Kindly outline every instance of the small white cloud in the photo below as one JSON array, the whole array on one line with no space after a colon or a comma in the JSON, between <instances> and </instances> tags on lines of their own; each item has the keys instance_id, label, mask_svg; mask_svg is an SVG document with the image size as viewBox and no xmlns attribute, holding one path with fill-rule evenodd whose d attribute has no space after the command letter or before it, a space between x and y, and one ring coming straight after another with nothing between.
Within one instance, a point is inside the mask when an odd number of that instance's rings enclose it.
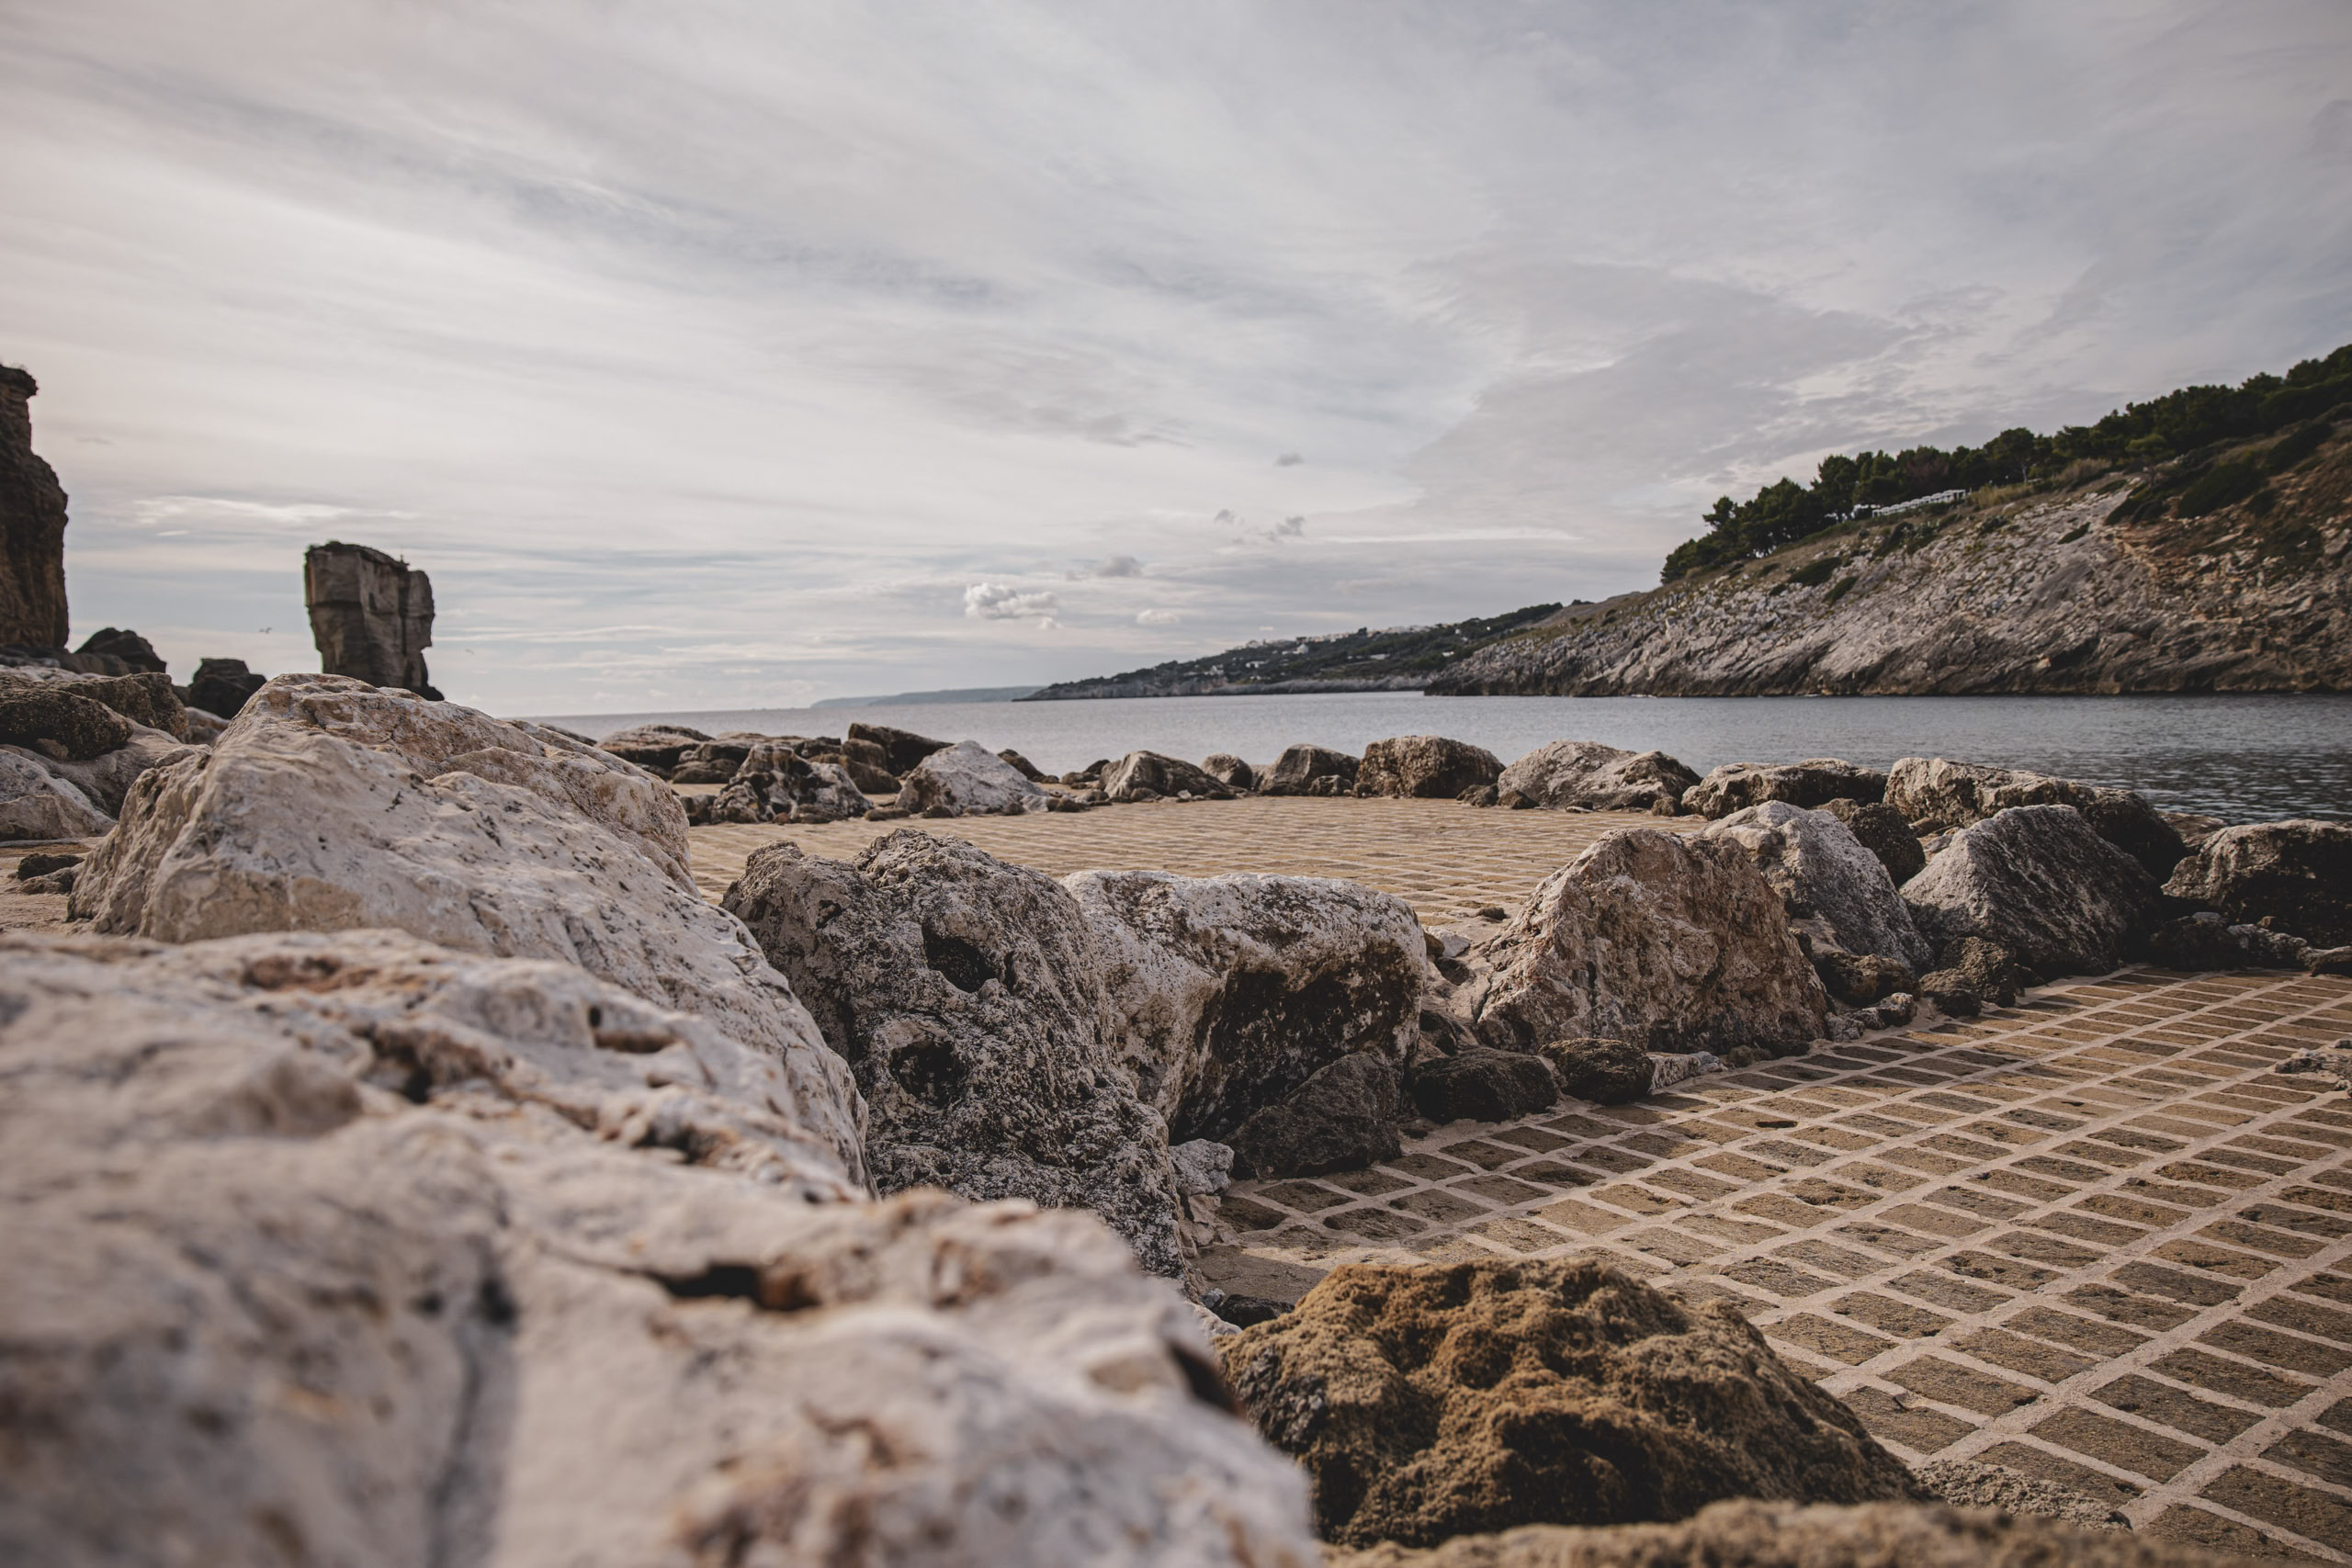
<instances>
[{"instance_id":1,"label":"small white cloud","mask_svg":"<svg viewBox=\"0 0 2352 1568\"><path fill-rule=\"evenodd\" d=\"M1149 608L1139 612L1136 618L1136 624L1143 626L1169 626L1178 624L1182 617L1177 612L1159 608Z\"/></svg>"},{"instance_id":2,"label":"small white cloud","mask_svg":"<svg viewBox=\"0 0 2352 1568\"><path fill-rule=\"evenodd\" d=\"M1305 460L1301 454L1295 452L1284 452L1273 459L1276 467L1288 467L1301 465Z\"/></svg>"},{"instance_id":3,"label":"small white cloud","mask_svg":"<svg viewBox=\"0 0 2352 1568\"><path fill-rule=\"evenodd\" d=\"M967 586L964 593L964 612L967 617L987 619L1023 619L1035 616L1042 617L1041 625L1055 626L1051 613L1059 608L1057 596L1050 592L1023 592L1006 584L984 581Z\"/></svg>"}]
</instances>

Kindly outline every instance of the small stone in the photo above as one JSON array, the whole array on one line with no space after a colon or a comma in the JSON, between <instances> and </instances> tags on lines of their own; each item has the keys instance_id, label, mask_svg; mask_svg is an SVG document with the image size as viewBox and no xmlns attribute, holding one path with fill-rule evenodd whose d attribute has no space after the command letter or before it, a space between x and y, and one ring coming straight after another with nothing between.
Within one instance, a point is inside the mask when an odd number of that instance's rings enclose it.
<instances>
[{"instance_id":1,"label":"small stone","mask_svg":"<svg viewBox=\"0 0 2352 1568\"><path fill-rule=\"evenodd\" d=\"M1416 1064L1412 1076L1410 1098L1422 1113L1439 1124L1464 1119L1487 1122L1510 1121L1543 1110L1558 1101L1560 1089L1544 1059L1527 1053L1476 1047L1455 1055Z\"/></svg>"},{"instance_id":2,"label":"small stone","mask_svg":"<svg viewBox=\"0 0 2352 1568\"><path fill-rule=\"evenodd\" d=\"M1572 1098L1603 1105L1626 1104L1653 1091L1654 1066L1652 1055L1638 1045L1614 1039L1589 1037L1548 1042L1537 1047L1537 1054L1552 1067L1563 1093Z\"/></svg>"},{"instance_id":3,"label":"small stone","mask_svg":"<svg viewBox=\"0 0 2352 1568\"><path fill-rule=\"evenodd\" d=\"M1169 1153L1179 1193L1203 1197L1223 1191L1231 1182L1236 1152L1227 1145L1205 1139L1196 1139L1170 1146Z\"/></svg>"}]
</instances>

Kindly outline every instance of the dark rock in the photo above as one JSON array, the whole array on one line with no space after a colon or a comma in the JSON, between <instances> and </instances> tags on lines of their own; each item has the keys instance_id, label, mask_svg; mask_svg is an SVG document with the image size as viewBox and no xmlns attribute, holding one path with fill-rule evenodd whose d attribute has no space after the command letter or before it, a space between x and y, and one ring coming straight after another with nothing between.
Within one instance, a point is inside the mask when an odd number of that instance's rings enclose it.
<instances>
[{"instance_id":1,"label":"dark rock","mask_svg":"<svg viewBox=\"0 0 2352 1568\"><path fill-rule=\"evenodd\" d=\"M1274 1177L1306 1176L1362 1168L1402 1152L1397 1125L1400 1083L1397 1068L1385 1057L1366 1051L1345 1055L1317 1071L1283 1100L1254 1112L1229 1136L1238 1172L1244 1176Z\"/></svg>"},{"instance_id":2,"label":"dark rock","mask_svg":"<svg viewBox=\"0 0 2352 1568\"><path fill-rule=\"evenodd\" d=\"M849 771L869 793L888 794L897 790L899 771L892 768L888 750L863 735L853 733L845 737L842 744L842 752ZM859 728L854 724L851 728L854 733Z\"/></svg>"},{"instance_id":3,"label":"dark rock","mask_svg":"<svg viewBox=\"0 0 2352 1568\"><path fill-rule=\"evenodd\" d=\"M750 753L753 741L748 739L720 738L686 746L678 751L676 762L666 774L673 784L726 784L731 781Z\"/></svg>"},{"instance_id":4,"label":"dark rock","mask_svg":"<svg viewBox=\"0 0 2352 1568\"><path fill-rule=\"evenodd\" d=\"M1813 759L1791 764L1736 763L1719 767L1696 783L1680 797L1684 810L1716 818L1769 801L1781 801L1803 808L1819 808L1837 799L1848 799L1860 803L1879 803L1884 798L1887 774L1838 759Z\"/></svg>"},{"instance_id":5,"label":"dark rock","mask_svg":"<svg viewBox=\"0 0 2352 1568\"><path fill-rule=\"evenodd\" d=\"M838 765L807 761L786 741L773 740L754 744L712 809L717 820L761 822L784 819L798 822L822 822L863 818L870 806L847 773Z\"/></svg>"},{"instance_id":6,"label":"dark rock","mask_svg":"<svg viewBox=\"0 0 2352 1568\"><path fill-rule=\"evenodd\" d=\"M1918 839L1901 812L1882 803L1842 798L1825 803L1819 809L1843 822L1857 839L1881 861L1898 888L1924 867L1927 857Z\"/></svg>"},{"instance_id":7,"label":"dark rock","mask_svg":"<svg viewBox=\"0 0 2352 1568\"><path fill-rule=\"evenodd\" d=\"M2329 948L2309 948L2303 960L2306 972L2312 975L2352 976L2352 944Z\"/></svg>"},{"instance_id":8,"label":"dark rock","mask_svg":"<svg viewBox=\"0 0 2352 1568\"><path fill-rule=\"evenodd\" d=\"M1973 978L1958 969L1939 969L1919 978L1917 995L1946 1014L1954 1017L1973 1017L1982 1010L1984 1000Z\"/></svg>"},{"instance_id":9,"label":"dark rock","mask_svg":"<svg viewBox=\"0 0 2352 1568\"><path fill-rule=\"evenodd\" d=\"M36 852L25 854L18 860L14 872L15 880L25 881L76 867L85 857L82 852L51 853Z\"/></svg>"},{"instance_id":10,"label":"dark rock","mask_svg":"<svg viewBox=\"0 0 2352 1568\"><path fill-rule=\"evenodd\" d=\"M1489 784L1473 786L1463 791L1457 799L1465 804L1483 808L1495 807L1498 804L1499 796L1496 786Z\"/></svg>"},{"instance_id":11,"label":"dark rock","mask_svg":"<svg viewBox=\"0 0 2352 1568\"><path fill-rule=\"evenodd\" d=\"M2220 912L2234 923L2267 922L2320 948L2352 944L2352 825L2312 819L2292 819L2272 823L2226 828L2211 835L2176 869L2164 890L2168 896Z\"/></svg>"},{"instance_id":12,"label":"dark rock","mask_svg":"<svg viewBox=\"0 0 2352 1568\"><path fill-rule=\"evenodd\" d=\"M651 723L618 729L595 743L599 749L667 780L689 750L708 743L713 738L686 727L663 723Z\"/></svg>"},{"instance_id":13,"label":"dark rock","mask_svg":"<svg viewBox=\"0 0 2352 1568\"><path fill-rule=\"evenodd\" d=\"M1654 1067L1650 1054L1637 1045L1613 1039L1588 1037L1544 1043L1537 1053L1552 1068L1565 1095L1603 1106L1629 1103L1651 1093Z\"/></svg>"},{"instance_id":14,"label":"dark rock","mask_svg":"<svg viewBox=\"0 0 2352 1568\"><path fill-rule=\"evenodd\" d=\"M2011 807L1956 833L1951 844L1903 887L1903 896L1922 932L1939 943L1974 935L1999 942L2025 964L2046 976L2109 972L2126 960L2154 925L2157 904L2156 885L2132 859L2095 832L2075 808L2059 804Z\"/></svg>"},{"instance_id":15,"label":"dark rock","mask_svg":"<svg viewBox=\"0 0 2352 1568\"><path fill-rule=\"evenodd\" d=\"M1699 783L1698 775L1677 760L1659 751L1635 753L1597 742L1561 739L1535 749L1503 769L1497 783L1498 791L1512 792L1539 808L1647 811L1676 815L1684 792Z\"/></svg>"},{"instance_id":16,"label":"dark rock","mask_svg":"<svg viewBox=\"0 0 2352 1568\"><path fill-rule=\"evenodd\" d=\"M1355 794L1355 786L1347 779L1336 773L1316 776L1295 794L1307 796L1330 798L1350 797Z\"/></svg>"},{"instance_id":17,"label":"dark rock","mask_svg":"<svg viewBox=\"0 0 2352 1568\"><path fill-rule=\"evenodd\" d=\"M1227 1322L1244 1328L1272 1321L1292 1310L1292 1304L1272 1299L1243 1294L1233 1294L1213 1288L1202 1293L1201 1302L1209 1311Z\"/></svg>"},{"instance_id":18,"label":"dark rock","mask_svg":"<svg viewBox=\"0 0 2352 1568\"><path fill-rule=\"evenodd\" d=\"M1300 742L1286 748L1261 782L1261 793L1276 795L1352 793L1360 767L1355 756ZM1327 778L1340 780L1343 787L1312 791L1309 786Z\"/></svg>"},{"instance_id":19,"label":"dark rock","mask_svg":"<svg viewBox=\"0 0 2352 1568\"><path fill-rule=\"evenodd\" d=\"M17 746L60 761L87 761L128 744L135 731L131 721L107 705L76 694L57 681L0 687L0 744Z\"/></svg>"},{"instance_id":20,"label":"dark rock","mask_svg":"<svg viewBox=\"0 0 2352 1568\"><path fill-rule=\"evenodd\" d=\"M2300 937L2251 923L2231 924L2225 916L2208 910L2177 919L2157 928L2149 940L2149 954L2155 964L2184 971L2304 967L2312 948Z\"/></svg>"},{"instance_id":21,"label":"dark rock","mask_svg":"<svg viewBox=\"0 0 2352 1568\"><path fill-rule=\"evenodd\" d=\"M76 652L83 660L102 659L111 660L124 665L126 673L166 673L167 664L145 638L135 631L107 626L88 637Z\"/></svg>"},{"instance_id":22,"label":"dark rock","mask_svg":"<svg viewBox=\"0 0 2352 1568\"><path fill-rule=\"evenodd\" d=\"M333 541L310 547L304 558L305 603L323 672L361 680L381 688L405 690L431 700L440 700L442 694L430 684L424 650L431 645L435 609L429 577L399 558L371 547Z\"/></svg>"},{"instance_id":23,"label":"dark rock","mask_svg":"<svg viewBox=\"0 0 2352 1568\"><path fill-rule=\"evenodd\" d=\"M1432 1058L1414 1065L1409 1089L1414 1105L1430 1121L1441 1124L1464 1119L1489 1122L1510 1121L1544 1109L1556 1102L1560 1088L1542 1057L1518 1051L1506 1051L1479 1046L1450 1057Z\"/></svg>"},{"instance_id":24,"label":"dark rock","mask_svg":"<svg viewBox=\"0 0 2352 1568\"><path fill-rule=\"evenodd\" d=\"M1237 792L1253 790L1259 782L1255 772L1249 763L1238 757L1228 753L1214 753L1204 759L1203 770Z\"/></svg>"},{"instance_id":25,"label":"dark rock","mask_svg":"<svg viewBox=\"0 0 2352 1568\"><path fill-rule=\"evenodd\" d=\"M879 747L883 755L882 769L893 774L903 775L927 756L948 748L952 743L933 739L889 727L854 722L848 726L843 741L844 750L852 742L864 740Z\"/></svg>"},{"instance_id":26,"label":"dark rock","mask_svg":"<svg viewBox=\"0 0 2352 1568\"><path fill-rule=\"evenodd\" d=\"M39 389L34 378L21 369L0 366L0 643L61 649L68 632L69 617L63 567L62 537L67 523L67 498L50 465L33 452L28 400Z\"/></svg>"},{"instance_id":27,"label":"dark rock","mask_svg":"<svg viewBox=\"0 0 2352 1568\"><path fill-rule=\"evenodd\" d=\"M2096 833L2135 859L2152 877L2161 882L2187 852L2178 833L2145 798L2135 792L2011 770L1932 759L1907 758L1897 761L1889 774L1885 800L1913 823L1948 829L1966 827L2014 807L2060 804L2076 808Z\"/></svg>"},{"instance_id":28,"label":"dark rock","mask_svg":"<svg viewBox=\"0 0 2352 1568\"><path fill-rule=\"evenodd\" d=\"M233 719L249 699L267 682L268 676L250 671L242 660L228 658L209 658L201 660L184 699L185 705L203 710L225 719Z\"/></svg>"},{"instance_id":29,"label":"dark rock","mask_svg":"<svg viewBox=\"0 0 2352 1568\"><path fill-rule=\"evenodd\" d=\"M1138 750L1128 753L1104 773L1101 786L1110 800L1127 802L1188 794L1197 798L1230 798L1234 792L1222 782L1194 764L1147 750Z\"/></svg>"},{"instance_id":30,"label":"dark rock","mask_svg":"<svg viewBox=\"0 0 2352 1568\"><path fill-rule=\"evenodd\" d=\"M1456 798L1467 788L1496 784L1503 769L1498 760L1484 749L1440 736L1405 736L1374 741L1366 748L1358 768L1354 793L1360 796L1448 799Z\"/></svg>"},{"instance_id":31,"label":"dark rock","mask_svg":"<svg viewBox=\"0 0 2352 1568\"><path fill-rule=\"evenodd\" d=\"M1915 990L1917 982L1912 971L1901 962L1872 954L1856 954L1831 948L1818 948L1813 955L1815 966L1831 998L1853 1007L1866 1007L1893 993Z\"/></svg>"},{"instance_id":32,"label":"dark rock","mask_svg":"<svg viewBox=\"0 0 2352 1568\"><path fill-rule=\"evenodd\" d=\"M2178 835L2186 850L2193 853L2213 834L2228 825L2223 818L2204 814L2165 811L2157 813Z\"/></svg>"},{"instance_id":33,"label":"dark rock","mask_svg":"<svg viewBox=\"0 0 2352 1568\"><path fill-rule=\"evenodd\" d=\"M1937 961L1939 968L1957 971L1968 977L1982 998L1998 1006L2010 1006L2026 988L2041 983L2041 976L2018 960L2016 953L2002 942L1970 936L1944 944Z\"/></svg>"},{"instance_id":34,"label":"dark rock","mask_svg":"<svg viewBox=\"0 0 2352 1568\"><path fill-rule=\"evenodd\" d=\"M1051 782L1048 775L1039 770L1016 750L1005 749L995 753L999 759L1006 762L1032 783L1042 784Z\"/></svg>"},{"instance_id":35,"label":"dark rock","mask_svg":"<svg viewBox=\"0 0 2352 1568\"><path fill-rule=\"evenodd\" d=\"M142 672L109 677L95 677L66 682L62 689L103 704L133 721L182 740L192 739L187 709L177 697L167 675L160 672Z\"/></svg>"},{"instance_id":36,"label":"dark rock","mask_svg":"<svg viewBox=\"0 0 2352 1568\"><path fill-rule=\"evenodd\" d=\"M1783 1362L1728 1303L1687 1306L1597 1260L1498 1261L1440 1266L1337 1268L1284 1316L1217 1341L1227 1378L1267 1441L1298 1459L1311 1483L1319 1534L1337 1546L1431 1546L1456 1536L1534 1523L1596 1524L1679 1519L1722 1497L1846 1503L1920 1496L1910 1472L1871 1438L1849 1409Z\"/></svg>"}]
</instances>

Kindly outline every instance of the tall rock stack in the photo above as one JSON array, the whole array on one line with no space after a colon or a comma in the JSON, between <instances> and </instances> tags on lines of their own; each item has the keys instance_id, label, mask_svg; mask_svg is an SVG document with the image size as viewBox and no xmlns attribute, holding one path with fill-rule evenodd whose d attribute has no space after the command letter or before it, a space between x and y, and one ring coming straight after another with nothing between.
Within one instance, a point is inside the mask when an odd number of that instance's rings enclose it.
<instances>
[{"instance_id":1,"label":"tall rock stack","mask_svg":"<svg viewBox=\"0 0 2352 1568\"><path fill-rule=\"evenodd\" d=\"M68 633L68 613L63 572L62 538L67 520L67 498L50 465L32 452L28 400L39 391L35 378L24 370L0 365L0 644L48 649L62 648Z\"/></svg>"},{"instance_id":2,"label":"tall rock stack","mask_svg":"<svg viewBox=\"0 0 2352 1568\"><path fill-rule=\"evenodd\" d=\"M324 673L353 677L380 687L404 689L435 701L442 696L429 682L423 649L431 645L434 603L428 576L389 554L368 547L332 541L308 549L305 558L305 600Z\"/></svg>"}]
</instances>

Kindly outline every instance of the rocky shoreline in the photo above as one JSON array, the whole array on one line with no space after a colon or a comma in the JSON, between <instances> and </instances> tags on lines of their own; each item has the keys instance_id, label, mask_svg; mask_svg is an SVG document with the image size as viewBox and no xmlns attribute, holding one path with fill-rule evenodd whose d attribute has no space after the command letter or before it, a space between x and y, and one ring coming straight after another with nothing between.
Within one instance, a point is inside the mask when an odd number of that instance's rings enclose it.
<instances>
[{"instance_id":1,"label":"rocky shoreline","mask_svg":"<svg viewBox=\"0 0 2352 1568\"><path fill-rule=\"evenodd\" d=\"M1598 1263L1344 1267L1295 1301L1235 1297L1194 1273L1230 1179L1363 1170L1419 1126L1508 1120L1567 1099L1611 1105L1930 1013L1962 1018L2042 981L2152 957L2179 967L2352 972L2352 828L2168 818L2132 793L1928 758L1880 773L1827 758L1693 773L1672 759L1563 739L1510 764L1444 737L1393 737L1351 756L1302 743L1268 764L1135 753L1049 781L1017 755L865 725L836 737L710 736L651 726L602 742L332 675L278 676L205 739L164 680L41 671L0 684L12 836L81 840L18 868L73 917L62 932L0 935L0 1134L20 1241L0 1303L0 1435L17 1457L0 1503L0 1540L26 1560L1316 1563L1328 1544L1374 1562L2208 1562L2191 1547L2121 1536L2089 1501L1984 1463L1914 1474L1726 1305L1679 1300ZM694 891L690 825L1034 814L1247 795L1459 801L1464 809L1646 812L1657 825L1611 828L1516 909L1430 930L1394 895L1326 877L1091 870L1055 879L946 836L899 827L841 861L771 844L714 906Z\"/></svg>"}]
</instances>

